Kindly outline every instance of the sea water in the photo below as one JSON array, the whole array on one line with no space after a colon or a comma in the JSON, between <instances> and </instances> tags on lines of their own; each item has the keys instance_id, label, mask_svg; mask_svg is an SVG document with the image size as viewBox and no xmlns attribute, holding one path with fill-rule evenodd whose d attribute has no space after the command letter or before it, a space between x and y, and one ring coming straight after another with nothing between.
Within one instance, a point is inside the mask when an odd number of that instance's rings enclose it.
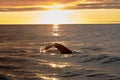
<instances>
[{"instance_id":1,"label":"sea water","mask_svg":"<svg viewBox=\"0 0 120 80\"><path fill-rule=\"evenodd\" d=\"M81 78L83 80L93 79L98 80L116 79L120 79L119 73L120 61L120 25L118 24L87 24L73 25L75 24L67 25L0 25L0 80L71 80L75 79L76 80L80 80L77 78ZM51 44L54 43L59 43L65 46L74 52L74 51L79 53L81 54L75 54L65 55L61 54L58 50L54 48L52 49L47 52L41 53L40 50L41 45L47 44ZM114 74L110 74L110 72L114 72ZM100 73L103 75L98 75L98 73ZM94 74L93 76L91 75ZM112 76L114 77L109 77Z\"/></svg>"}]
</instances>

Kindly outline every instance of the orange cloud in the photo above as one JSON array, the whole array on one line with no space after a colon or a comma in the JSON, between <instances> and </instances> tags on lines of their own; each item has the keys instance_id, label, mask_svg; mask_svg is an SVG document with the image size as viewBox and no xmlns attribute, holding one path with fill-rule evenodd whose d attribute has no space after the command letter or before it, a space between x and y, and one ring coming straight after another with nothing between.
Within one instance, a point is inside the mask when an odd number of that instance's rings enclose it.
<instances>
[{"instance_id":1,"label":"orange cloud","mask_svg":"<svg viewBox=\"0 0 120 80\"><path fill-rule=\"evenodd\" d=\"M88 8L120 8L120 0L0 0L0 11L22 11L37 10L44 10L48 8L50 8L50 6L53 6L57 5L61 6L64 5L64 8L67 9L79 9L83 8L81 9Z\"/></svg>"},{"instance_id":2,"label":"orange cloud","mask_svg":"<svg viewBox=\"0 0 120 80\"><path fill-rule=\"evenodd\" d=\"M0 0L0 6L25 6L38 5L49 5L62 4L66 4L78 1L76 0Z\"/></svg>"},{"instance_id":3,"label":"orange cloud","mask_svg":"<svg viewBox=\"0 0 120 80\"><path fill-rule=\"evenodd\" d=\"M64 4L75 4L73 3L77 4L81 4L80 3L84 4L85 3L90 3L88 2L93 3L97 2L102 3L120 3L120 0L0 0L0 7L4 7L17 6L28 6L41 5L51 5Z\"/></svg>"}]
</instances>

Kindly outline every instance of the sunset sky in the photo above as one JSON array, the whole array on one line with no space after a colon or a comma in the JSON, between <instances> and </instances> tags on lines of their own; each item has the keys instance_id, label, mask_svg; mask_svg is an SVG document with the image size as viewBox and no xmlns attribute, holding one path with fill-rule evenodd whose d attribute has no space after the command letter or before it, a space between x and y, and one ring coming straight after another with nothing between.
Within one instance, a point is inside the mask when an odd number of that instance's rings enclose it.
<instances>
[{"instance_id":1,"label":"sunset sky","mask_svg":"<svg viewBox=\"0 0 120 80\"><path fill-rule=\"evenodd\" d=\"M100 24L107 23L120 23L120 4L120 0L0 0L0 24L92 24L96 23Z\"/></svg>"}]
</instances>

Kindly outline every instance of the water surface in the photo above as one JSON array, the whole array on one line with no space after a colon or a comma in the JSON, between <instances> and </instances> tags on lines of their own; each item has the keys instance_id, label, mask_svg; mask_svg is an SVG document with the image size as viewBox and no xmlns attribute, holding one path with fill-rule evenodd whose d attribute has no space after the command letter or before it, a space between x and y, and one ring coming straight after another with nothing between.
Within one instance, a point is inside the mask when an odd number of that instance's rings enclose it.
<instances>
[{"instance_id":1,"label":"water surface","mask_svg":"<svg viewBox=\"0 0 120 80\"><path fill-rule=\"evenodd\" d=\"M80 78L83 80L109 80L107 79L119 80L120 78L119 74L120 62L120 32L120 25L114 24L115 25L109 24L111 25L108 24L104 25L53 25L1 25L0 28L0 79L3 80L73 80L73 79L77 80ZM40 47L43 44L56 43L54 42L60 43L64 45L73 51L79 52L77 53L79 54L64 55L59 53L56 49L50 50L49 51L45 53L39 53Z\"/></svg>"}]
</instances>

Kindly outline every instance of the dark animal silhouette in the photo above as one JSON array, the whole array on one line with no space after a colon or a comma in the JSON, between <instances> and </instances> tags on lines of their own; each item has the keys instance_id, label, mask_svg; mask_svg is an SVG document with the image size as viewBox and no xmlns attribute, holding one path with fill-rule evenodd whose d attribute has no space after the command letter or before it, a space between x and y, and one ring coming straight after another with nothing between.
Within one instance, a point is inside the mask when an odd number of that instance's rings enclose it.
<instances>
[{"instance_id":1,"label":"dark animal silhouette","mask_svg":"<svg viewBox=\"0 0 120 80\"><path fill-rule=\"evenodd\" d=\"M54 46L56 48L60 51L61 54L71 54L73 52L61 44L57 43L53 43L55 44L48 45L44 48L42 49L45 50L46 50Z\"/></svg>"},{"instance_id":2,"label":"dark animal silhouette","mask_svg":"<svg viewBox=\"0 0 120 80\"><path fill-rule=\"evenodd\" d=\"M59 50L61 54L71 54L73 52L64 46L60 44L56 43L54 43L54 46Z\"/></svg>"}]
</instances>

